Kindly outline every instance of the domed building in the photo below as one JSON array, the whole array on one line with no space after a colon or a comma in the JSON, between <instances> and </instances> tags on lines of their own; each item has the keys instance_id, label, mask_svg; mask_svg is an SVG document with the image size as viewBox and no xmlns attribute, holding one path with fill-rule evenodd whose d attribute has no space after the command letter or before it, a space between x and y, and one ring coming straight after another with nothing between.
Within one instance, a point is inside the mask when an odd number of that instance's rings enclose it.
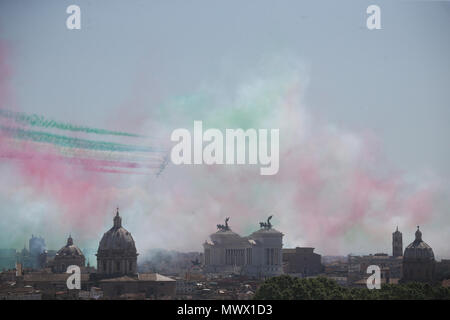
<instances>
[{"instance_id":1,"label":"domed building","mask_svg":"<svg viewBox=\"0 0 450 320\"><path fill-rule=\"evenodd\" d=\"M70 235L67 240L67 244L58 251L57 252L53 261L52 271L58 273L64 273L67 271L67 267L71 265L76 265L80 267L85 267L85 258L81 250L75 245L74 246L73 240Z\"/></svg>"},{"instance_id":2,"label":"domed building","mask_svg":"<svg viewBox=\"0 0 450 320\"><path fill-rule=\"evenodd\" d=\"M137 250L132 236L122 225L122 221L118 208L113 220L113 227L104 233L97 251L97 271L89 266L84 268L85 257L79 248L74 245L72 237L68 238L66 245L58 251L51 265L53 272L46 270L39 272L31 272L23 274L21 270L17 271L23 279L23 284L28 285L53 295L58 291L65 291L67 287L67 277L59 273L66 272L68 265L79 265L81 270L81 289L84 293L89 292L89 299L99 298L99 287L104 298L109 299L147 298L156 299L168 299L176 297L176 280L157 273L137 273ZM74 298L68 292L69 298ZM29 252L24 249L24 253ZM84 295L83 299L88 298Z\"/></svg>"},{"instance_id":3,"label":"domed building","mask_svg":"<svg viewBox=\"0 0 450 320\"><path fill-rule=\"evenodd\" d=\"M113 220L113 227L104 234L99 245L97 254L97 274L102 277L115 277L125 275L136 275L137 271L137 257L138 255L132 235L126 229L122 227L122 219L119 214L118 208L116 214Z\"/></svg>"},{"instance_id":4,"label":"domed building","mask_svg":"<svg viewBox=\"0 0 450 320\"><path fill-rule=\"evenodd\" d=\"M403 261L403 281L410 281L429 282L433 280L435 268L435 260L433 251L431 247L426 243L422 239L422 234L418 225L415 235L415 240L411 244L407 246L404 252Z\"/></svg>"}]
</instances>

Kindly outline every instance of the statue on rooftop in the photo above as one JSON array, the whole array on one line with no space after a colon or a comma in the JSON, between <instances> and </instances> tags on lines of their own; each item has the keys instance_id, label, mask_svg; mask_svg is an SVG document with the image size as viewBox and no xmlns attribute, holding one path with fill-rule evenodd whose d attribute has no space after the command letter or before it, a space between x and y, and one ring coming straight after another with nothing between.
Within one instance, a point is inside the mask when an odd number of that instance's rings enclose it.
<instances>
[{"instance_id":1,"label":"statue on rooftop","mask_svg":"<svg viewBox=\"0 0 450 320\"><path fill-rule=\"evenodd\" d=\"M273 216L272 215L268 217L267 222L260 222L260 227L261 229L265 229L268 230L272 228L272 225L270 221L271 220Z\"/></svg>"},{"instance_id":2,"label":"statue on rooftop","mask_svg":"<svg viewBox=\"0 0 450 320\"><path fill-rule=\"evenodd\" d=\"M228 227L228 222L230 218L228 216L225 220L225 225L219 224L217 224L217 228L221 231L226 231L230 230L229 225Z\"/></svg>"}]
</instances>

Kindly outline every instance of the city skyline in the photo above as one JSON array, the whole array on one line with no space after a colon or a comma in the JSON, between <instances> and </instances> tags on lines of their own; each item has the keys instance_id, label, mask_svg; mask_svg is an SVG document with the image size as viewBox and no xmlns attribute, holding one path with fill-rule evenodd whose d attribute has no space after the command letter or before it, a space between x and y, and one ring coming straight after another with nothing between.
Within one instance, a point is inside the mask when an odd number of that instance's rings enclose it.
<instances>
[{"instance_id":1,"label":"city skyline","mask_svg":"<svg viewBox=\"0 0 450 320\"><path fill-rule=\"evenodd\" d=\"M155 248L182 251L200 251L203 242L224 218L230 216L234 232L247 235L258 229L258 222L273 214L273 222L285 235L285 247L315 247L322 255L337 255L391 252L388 237L398 224L406 244L412 241L418 224L438 257L450 257L450 177L449 120L450 42L445 31L450 28L449 2L378 1L382 12L382 29L369 31L366 26L368 1L315 2L283 1L274 9L269 0L254 4L229 1L213 5L203 0L187 3L143 2L128 6L119 1L79 1L82 18L81 30L66 29L67 7L73 3L1 1L0 6L0 185L0 247L20 249L31 234L44 234L49 247L59 248L70 233L82 248L95 248L99 239L98 231L108 227L116 206L123 208L123 218L142 252ZM178 128L192 129L194 121L203 121L204 129L279 129L280 147L279 170L274 176L261 177L257 165L217 166L178 166L170 162L171 133Z\"/></svg>"},{"instance_id":2,"label":"city skyline","mask_svg":"<svg viewBox=\"0 0 450 320\"><path fill-rule=\"evenodd\" d=\"M371 255L380 254L395 255L394 253L393 244L389 242L386 237L385 242L390 245L390 250L369 252L368 251L355 253L349 252L346 254L341 255L337 254L328 254L323 256L340 256L344 257L352 255L356 256ZM140 253L141 258L142 262L138 260L138 264L146 261L151 255L149 252L162 250L168 252L178 252L182 253L183 251L172 250L165 248L156 247L154 248L147 249L147 252L144 251ZM86 257L86 262L90 262L91 265L96 266L95 255L96 257L96 250L93 246L92 248L83 248L81 249ZM401 236L403 247L401 254L402 256L403 252L406 248L405 244L413 242L415 236L412 231L411 234L408 238L408 234L403 231L397 226L393 233L400 231L402 235L406 233L406 237L403 240ZM29 241L25 241L23 248L0 248L1 249L14 249L18 252L25 247L28 250L30 250L26 243ZM442 259L448 259L449 257L445 256L441 256L437 251L435 255L437 261L440 261ZM34 238L34 237L46 240L45 238L38 234L32 234L31 237ZM46 250L56 251L59 247L57 246L53 248L46 246ZM300 244L296 245L286 246L283 242L283 247L305 247ZM202 250L188 250L184 253L196 252L198 253ZM320 252L320 248L312 246L316 251ZM67 236L72 238L72 232ZM259 230L256 227L254 231ZM217 229L219 229L219 225L217 225ZM93 258L91 262L89 258ZM65 238L63 242L67 239ZM231 228L228 230L232 230Z\"/></svg>"}]
</instances>

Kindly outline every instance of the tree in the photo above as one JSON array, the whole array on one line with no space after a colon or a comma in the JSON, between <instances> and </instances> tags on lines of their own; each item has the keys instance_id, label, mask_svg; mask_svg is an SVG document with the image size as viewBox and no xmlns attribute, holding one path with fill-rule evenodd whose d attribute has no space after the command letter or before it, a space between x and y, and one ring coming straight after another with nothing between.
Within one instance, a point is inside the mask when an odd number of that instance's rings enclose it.
<instances>
[{"instance_id":1,"label":"tree","mask_svg":"<svg viewBox=\"0 0 450 320\"><path fill-rule=\"evenodd\" d=\"M349 288L340 286L336 281L322 277L304 279L293 277L286 275L270 278L263 283L255 293L254 299L261 300L424 300L429 299L450 300L450 288L422 283L410 283L394 285L392 284L382 285L381 289L368 290L367 288Z\"/></svg>"}]
</instances>

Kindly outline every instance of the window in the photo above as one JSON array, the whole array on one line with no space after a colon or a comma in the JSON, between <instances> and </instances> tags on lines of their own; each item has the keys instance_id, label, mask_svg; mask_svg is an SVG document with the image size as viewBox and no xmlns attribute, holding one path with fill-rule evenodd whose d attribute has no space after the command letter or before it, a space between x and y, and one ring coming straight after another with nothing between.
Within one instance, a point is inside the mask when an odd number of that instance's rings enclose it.
<instances>
[{"instance_id":1,"label":"window","mask_svg":"<svg viewBox=\"0 0 450 320\"><path fill-rule=\"evenodd\" d=\"M119 273L120 271L120 262L116 262L116 269Z\"/></svg>"}]
</instances>

